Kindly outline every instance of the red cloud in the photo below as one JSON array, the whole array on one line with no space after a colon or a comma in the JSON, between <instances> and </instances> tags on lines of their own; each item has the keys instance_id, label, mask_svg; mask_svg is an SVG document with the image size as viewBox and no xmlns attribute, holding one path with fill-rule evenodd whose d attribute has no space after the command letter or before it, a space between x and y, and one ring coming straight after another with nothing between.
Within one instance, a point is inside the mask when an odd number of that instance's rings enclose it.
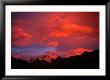
<instances>
[{"instance_id":1,"label":"red cloud","mask_svg":"<svg viewBox=\"0 0 110 80\"><path fill-rule=\"evenodd\" d=\"M20 28L15 28L17 29L12 29L12 33L13 37L12 35L13 40L22 39L28 39L32 37L31 35L25 32Z\"/></svg>"},{"instance_id":2,"label":"red cloud","mask_svg":"<svg viewBox=\"0 0 110 80\"><path fill-rule=\"evenodd\" d=\"M84 12L43 12L41 13L28 13L29 15L27 18L27 13L23 13L17 16L16 19L14 17L12 24L12 44L15 45L22 45L37 44L41 44L49 46L60 47L58 46L66 45L68 47L69 45L73 47L79 44L85 45L85 43L87 43L86 45L93 44L97 42L98 45L99 31L99 19L98 21L99 14L95 12L96 13L91 12L87 13L87 12L82 13ZM22 14L25 17L21 17ZM17 21L18 20L20 21Z\"/></svg>"},{"instance_id":3,"label":"red cloud","mask_svg":"<svg viewBox=\"0 0 110 80\"><path fill-rule=\"evenodd\" d=\"M29 45L27 44L31 41L29 41L32 37L28 32L27 34L24 30L23 32L23 29L19 28L13 28L12 31L12 39L14 47L16 45Z\"/></svg>"},{"instance_id":4,"label":"red cloud","mask_svg":"<svg viewBox=\"0 0 110 80\"><path fill-rule=\"evenodd\" d=\"M56 31L58 30L51 32L49 36L49 37L53 37L58 38L65 37L69 36L70 33L66 31Z\"/></svg>"},{"instance_id":5,"label":"red cloud","mask_svg":"<svg viewBox=\"0 0 110 80\"><path fill-rule=\"evenodd\" d=\"M46 43L47 46L56 47L58 46L58 42L50 42Z\"/></svg>"},{"instance_id":6,"label":"red cloud","mask_svg":"<svg viewBox=\"0 0 110 80\"><path fill-rule=\"evenodd\" d=\"M49 37L58 38L68 37L72 36L75 37L73 36L77 36L86 35L84 34L88 35L89 33L90 37L92 35L97 32L96 31L93 27L89 26L84 26L86 25L82 26L78 24L74 24L67 22L69 23L64 23L58 27L52 29L54 30L51 32L50 31ZM59 28L60 28L60 29L59 30ZM97 29L97 31L98 31L98 30ZM90 34L91 34L91 35L90 35Z\"/></svg>"}]
</instances>

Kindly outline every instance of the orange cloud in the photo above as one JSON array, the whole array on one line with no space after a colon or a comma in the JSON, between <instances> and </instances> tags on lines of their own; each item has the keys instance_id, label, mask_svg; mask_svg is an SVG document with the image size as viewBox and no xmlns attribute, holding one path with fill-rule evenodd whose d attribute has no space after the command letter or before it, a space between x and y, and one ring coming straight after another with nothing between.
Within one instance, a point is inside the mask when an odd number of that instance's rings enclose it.
<instances>
[{"instance_id":1,"label":"orange cloud","mask_svg":"<svg viewBox=\"0 0 110 80\"><path fill-rule=\"evenodd\" d=\"M64 23L62 26L62 30L63 29L66 31L73 33L83 33L81 32L85 33L89 33L93 32L93 28L90 26L81 25L77 24L68 23Z\"/></svg>"},{"instance_id":2,"label":"orange cloud","mask_svg":"<svg viewBox=\"0 0 110 80\"><path fill-rule=\"evenodd\" d=\"M58 30L55 31L50 33L49 37L57 37L55 38L65 37L69 36L69 32L65 31L56 31Z\"/></svg>"},{"instance_id":3,"label":"orange cloud","mask_svg":"<svg viewBox=\"0 0 110 80\"><path fill-rule=\"evenodd\" d=\"M86 26L84 25L82 26L77 24L73 24L68 22L66 23L64 23L58 27L52 29L54 30L51 32L50 31L49 37L58 38L63 38L71 36L76 36L81 35L90 34L91 32L91 36L93 34L95 30L94 29L94 28L90 26Z\"/></svg>"}]
</instances>

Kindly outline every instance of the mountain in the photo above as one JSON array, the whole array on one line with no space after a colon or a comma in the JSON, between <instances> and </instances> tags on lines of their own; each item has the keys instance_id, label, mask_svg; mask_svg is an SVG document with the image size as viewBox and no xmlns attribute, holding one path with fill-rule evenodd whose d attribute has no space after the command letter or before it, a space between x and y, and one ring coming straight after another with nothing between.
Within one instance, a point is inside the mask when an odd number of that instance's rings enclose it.
<instances>
[{"instance_id":1,"label":"mountain","mask_svg":"<svg viewBox=\"0 0 110 80\"><path fill-rule=\"evenodd\" d=\"M85 51L88 52L92 52L93 50L82 48L76 48L78 49L71 50L70 53L74 53L76 55L80 55L84 53Z\"/></svg>"},{"instance_id":2,"label":"mountain","mask_svg":"<svg viewBox=\"0 0 110 80\"><path fill-rule=\"evenodd\" d=\"M12 56L11 61L11 66L12 64L11 68L14 69L99 69L99 50L96 50L92 51L92 52L85 49L78 49L80 50L76 49L78 50L73 50L73 51L71 50L73 53L79 51L77 52L82 51L80 52L81 54L80 56L79 53L76 57L76 55L65 58L60 56L52 56L51 53L50 53L46 55L46 54L42 56L38 57L34 59L31 59L30 62L26 61L27 60L17 59ZM53 54L55 54L54 52ZM84 53L81 53L82 52Z\"/></svg>"},{"instance_id":3,"label":"mountain","mask_svg":"<svg viewBox=\"0 0 110 80\"><path fill-rule=\"evenodd\" d=\"M55 59L59 57L63 58L67 58L73 56L81 55L85 52L92 52L94 50L91 50L83 48L78 48L73 50L67 51L49 51L45 53L43 53L45 54L37 58L41 59L39 60L44 60L48 62L51 62L52 59Z\"/></svg>"},{"instance_id":4,"label":"mountain","mask_svg":"<svg viewBox=\"0 0 110 80\"><path fill-rule=\"evenodd\" d=\"M78 49L74 49L67 51L63 51L53 50L45 52L41 55L31 56L26 56L23 54L24 55L20 54L16 54L12 55L14 58L19 59L25 60L29 62L31 62L31 59L35 60L37 58L40 60L44 60L50 63L52 59L55 59L59 57L63 58L67 58L73 56L81 55L85 52L90 52L94 51L89 49L83 48L76 48Z\"/></svg>"}]
</instances>

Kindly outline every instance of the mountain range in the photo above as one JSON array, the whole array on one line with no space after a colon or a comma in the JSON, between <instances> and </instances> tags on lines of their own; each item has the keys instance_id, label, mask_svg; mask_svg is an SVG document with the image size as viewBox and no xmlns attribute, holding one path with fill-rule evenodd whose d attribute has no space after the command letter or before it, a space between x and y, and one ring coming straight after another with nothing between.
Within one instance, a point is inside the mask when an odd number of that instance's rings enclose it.
<instances>
[{"instance_id":1,"label":"mountain range","mask_svg":"<svg viewBox=\"0 0 110 80\"><path fill-rule=\"evenodd\" d=\"M92 52L93 50L82 48L78 48L73 50L67 51L49 51L45 53L43 53L45 54L37 57L41 60L44 60L48 62L51 62L52 59L55 59L59 57L63 58L67 58L73 56L81 55L85 52Z\"/></svg>"},{"instance_id":2,"label":"mountain range","mask_svg":"<svg viewBox=\"0 0 110 80\"><path fill-rule=\"evenodd\" d=\"M30 62L31 59L35 59L38 58L40 60L44 60L50 63L52 59L55 59L59 57L63 58L67 58L73 56L81 55L85 52L90 52L94 51L89 49L83 48L76 48L78 49L74 49L67 51L65 51L61 50L63 51L59 50L52 50L45 52L44 53L40 55L30 56L31 57L28 56L16 54L17 55L13 55L14 58L19 59L26 60L26 61Z\"/></svg>"},{"instance_id":3,"label":"mountain range","mask_svg":"<svg viewBox=\"0 0 110 80\"><path fill-rule=\"evenodd\" d=\"M11 59L12 69L95 69L99 68L99 50L91 50L83 48L79 48L77 49L76 49L68 51L51 51L47 52L40 56L35 56L35 57L28 60L26 60L19 58L19 59L15 57L12 56Z\"/></svg>"}]
</instances>

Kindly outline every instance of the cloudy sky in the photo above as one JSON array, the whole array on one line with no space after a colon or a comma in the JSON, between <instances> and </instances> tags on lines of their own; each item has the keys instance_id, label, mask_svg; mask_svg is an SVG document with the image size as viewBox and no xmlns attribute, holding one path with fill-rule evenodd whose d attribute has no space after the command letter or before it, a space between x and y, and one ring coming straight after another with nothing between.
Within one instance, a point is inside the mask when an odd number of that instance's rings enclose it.
<instances>
[{"instance_id":1,"label":"cloudy sky","mask_svg":"<svg viewBox=\"0 0 110 80\"><path fill-rule=\"evenodd\" d=\"M98 49L99 47L99 13L97 12L12 12L11 16L12 26L12 52L13 56L15 54L19 55L21 54L31 56L39 54L42 54L47 51L52 50L60 50L67 51L72 49L81 48L93 49Z\"/></svg>"}]
</instances>

